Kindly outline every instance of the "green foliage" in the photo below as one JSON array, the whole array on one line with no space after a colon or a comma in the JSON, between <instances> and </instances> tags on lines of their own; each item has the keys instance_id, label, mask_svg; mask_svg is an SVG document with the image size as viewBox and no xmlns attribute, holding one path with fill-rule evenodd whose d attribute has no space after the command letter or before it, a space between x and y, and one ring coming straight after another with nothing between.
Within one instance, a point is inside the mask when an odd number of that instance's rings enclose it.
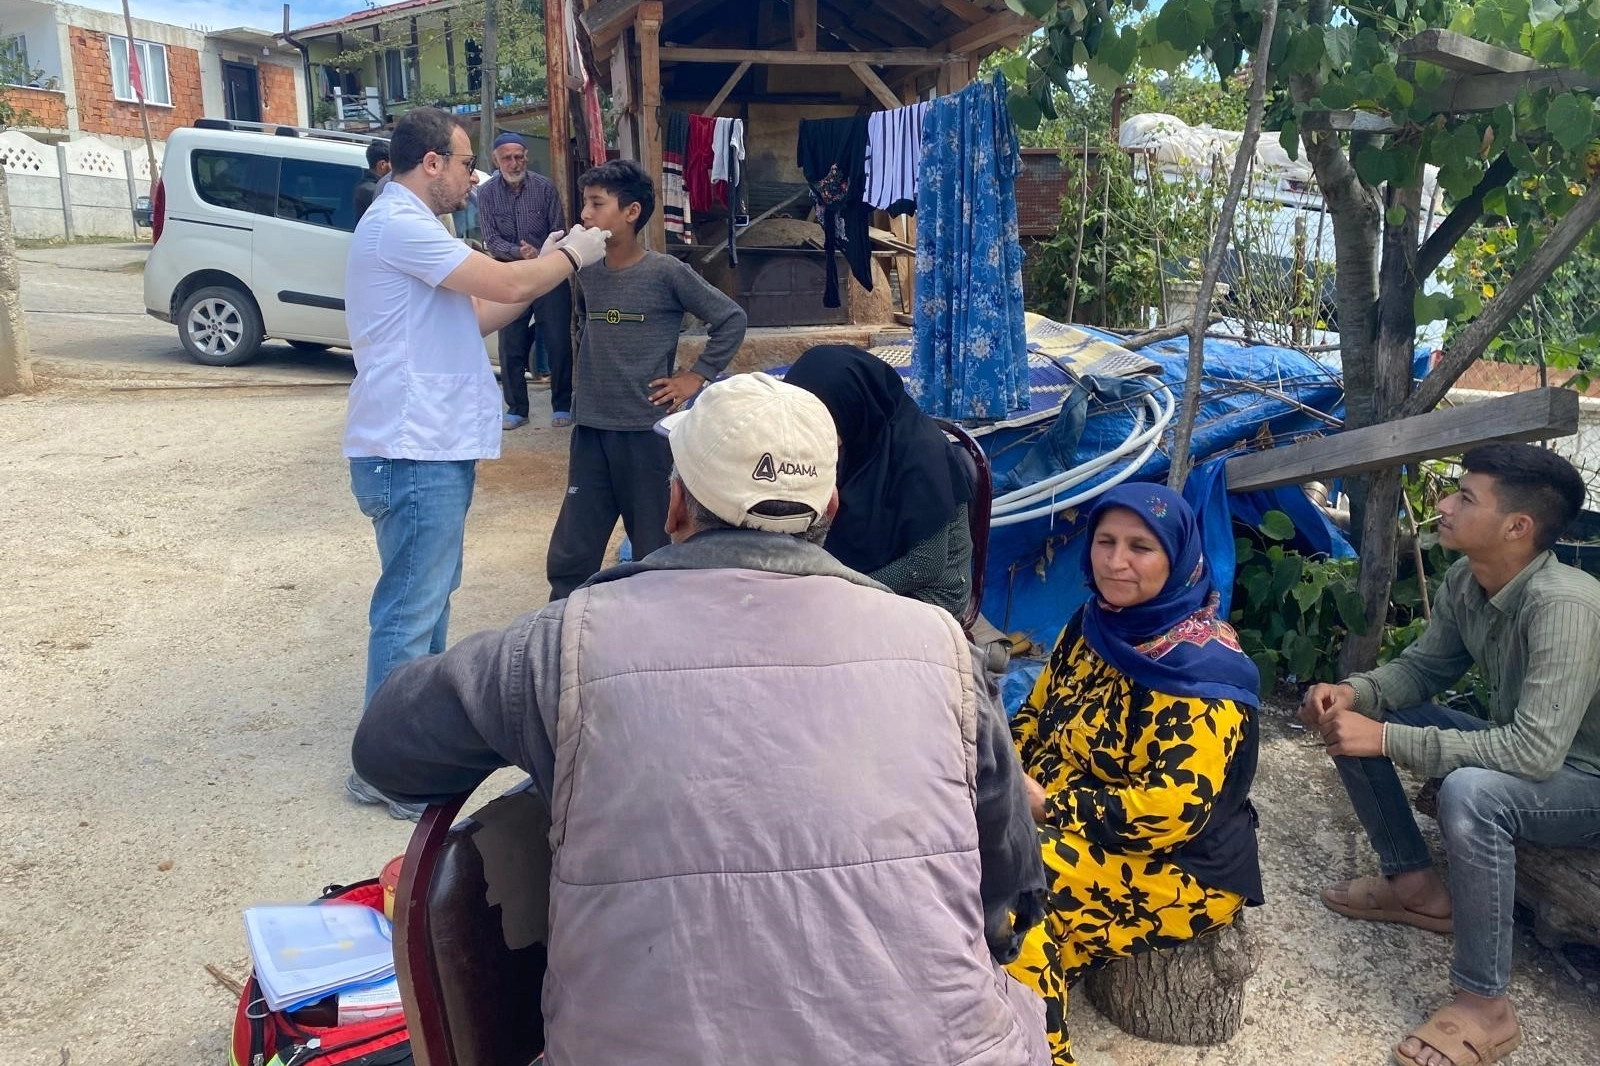
<instances>
[{"instance_id":1,"label":"green foliage","mask_svg":"<svg viewBox=\"0 0 1600 1066\"><path fill-rule=\"evenodd\" d=\"M1366 616L1358 586L1360 561L1309 557L1283 545L1295 536L1291 520L1281 511L1268 511L1259 528L1236 540L1236 573L1230 620L1239 636L1242 648L1260 670L1264 692L1282 682L1308 683L1338 680L1337 658L1348 634L1366 632ZM1379 661L1387 661L1419 636L1425 624L1421 608L1421 579L1414 571L1395 583ZM1446 561L1434 548L1432 572L1442 577Z\"/></svg>"},{"instance_id":2,"label":"green foliage","mask_svg":"<svg viewBox=\"0 0 1600 1066\"><path fill-rule=\"evenodd\" d=\"M1132 159L1112 142L1096 142L1100 155L1088 166L1079 154L1062 154L1069 192L1063 199L1061 220L1055 236L1041 243L1030 259L1030 307L1048 317L1069 320L1069 305L1078 321L1091 320L1112 328L1143 326L1149 308L1161 304L1161 271L1175 272L1174 264L1199 261L1209 248L1211 198L1203 186L1174 184L1136 172ZM1083 218L1081 245L1079 239L1080 210Z\"/></svg>"},{"instance_id":3,"label":"green foliage","mask_svg":"<svg viewBox=\"0 0 1600 1066\"><path fill-rule=\"evenodd\" d=\"M1114 84L1141 69L1186 74L1201 60L1226 81L1247 62L1266 61L1270 85L1291 101L1282 117L1285 148L1298 151L1298 117L1307 109L1357 109L1389 116L1402 130L1381 142L1356 137L1351 158L1363 185L1417 185L1424 162L1440 167L1439 183L1451 198L1468 195L1496 155L1505 150L1525 175L1538 178L1546 215L1558 219L1574 198L1551 190L1591 178L1584 158L1600 125L1592 95L1549 88L1522 94L1493 111L1461 115L1437 114L1434 94L1449 74L1422 61L1404 78L1398 44L1427 28L1447 28L1485 42L1530 54L1544 66L1569 67L1600 76L1600 3L1589 0L1484 0L1468 5L1449 0L1385 0L1369 6L1350 3L1280 4L1270 54L1258 57L1262 0L1167 0L1153 18L1144 16L1145 0L1086 3L1082 0L1058 0L1044 16L1045 27L1011 85L1045 121L1053 117L1065 72L1082 63L1096 84Z\"/></svg>"},{"instance_id":4,"label":"green foliage","mask_svg":"<svg viewBox=\"0 0 1600 1066\"><path fill-rule=\"evenodd\" d=\"M1543 365L1561 373L1552 383L1568 382L1576 371L1580 380L1600 370L1600 231L1593 231L1489 346L1484 356L1495 361ZM1447 320L1446 345L1452 343L1490 297L1503 288L1536 248L1543 244L1555 222L1544 209L1545 202L1563 194L1574 195L1573 188L1551 189L1543 178L1527 178L1495 197L1496 224L1474 231L1456 250L1454 257L1441 272L1441 279L1450 291L1430 297L1423 318Z\"/></svg>"}]
</instances>

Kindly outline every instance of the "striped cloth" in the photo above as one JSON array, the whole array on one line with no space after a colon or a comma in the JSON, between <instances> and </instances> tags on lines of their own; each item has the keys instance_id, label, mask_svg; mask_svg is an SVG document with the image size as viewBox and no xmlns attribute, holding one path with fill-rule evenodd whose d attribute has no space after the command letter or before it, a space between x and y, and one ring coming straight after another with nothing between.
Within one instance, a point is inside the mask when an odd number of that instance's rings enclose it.
<instances>
[{"instance_id":1,"label":"striped cloth","mask_svg":"<svg viewBox=\"0 0 1600 1066\"><path fill-rule=\"evenodd\" d=\"M917 175L921 153L922 123L929 104L920 103L906 107L874 113L868 117L865 201L871 205L896 215L914 213L918 182Z\"/></svg>"}]
</instances>

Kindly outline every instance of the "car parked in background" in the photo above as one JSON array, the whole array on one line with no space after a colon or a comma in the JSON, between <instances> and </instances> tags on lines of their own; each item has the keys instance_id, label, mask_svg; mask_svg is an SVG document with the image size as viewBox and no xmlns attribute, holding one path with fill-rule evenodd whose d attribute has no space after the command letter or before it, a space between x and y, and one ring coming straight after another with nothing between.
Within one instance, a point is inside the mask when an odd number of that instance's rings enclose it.
<instances>
[{"instance_id":1,"label":"car parked in background","mask_svg":"<svg viewBox=\"0 0 1600 1066\"><path fill-rule=\"evenodd\" d=\"M151 197L141 195L136 198L133 210L134 223L138 227L150 228L152 224L152 202Z\"/></svg>"},{"instance_id":2,"label":"car parked in background","mask_svg":"<svg viewBox=\"0 0 1600 1066\"><path fill-rule=\"evenodd\" d=\"M175 130L168 138L163 172L152 196L153 245L143 274L147 313L177 326L182 346L196 361L213 366L238 366L252 359L265 339L280 339L303 351L349 346L344 311L344 271L356 218L353 196L366 171L365 148L373 138L340 132L202 119L194 127Z\"/></svg>"}]
</instances>

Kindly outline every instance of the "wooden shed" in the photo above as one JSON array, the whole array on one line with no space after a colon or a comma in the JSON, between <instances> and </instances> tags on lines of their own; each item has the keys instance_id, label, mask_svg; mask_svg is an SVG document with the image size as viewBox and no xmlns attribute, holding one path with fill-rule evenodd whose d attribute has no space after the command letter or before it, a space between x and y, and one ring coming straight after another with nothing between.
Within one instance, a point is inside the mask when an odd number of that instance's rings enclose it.
<instances>
[{"instance_id":1,"label":"wooden shed","mask_svg":"<svg viewBox=\"0 0 1600 1066\"><path fill-rule=\"evenodd\" d=\"M546 0L550 88L551 172L568 204L573 202L572 182L590 158L581 97L586 77L608 91L620 153L643 163L661 188L663 114L667 110L745 120L745 210L756 225L740 234L738 275L716 251L726 238L727 216L696 219L695 245L686 246L667 233L659 210L648 226L648 245L680 255L747 306L753 326L893 322L889 294L896 286L876 284L871 298L852 280L842 309L821 308L822 253L816 249L770 250L772 222L806 217L811 204L795 155L801 119L843 117L909 104L961 89L976 76L980 59L997 49L1016 45L1039 24L1010 10L1003 0ZM902 292L909 291L914 223L878 214L875 224L895 234L880 253L885 280L893 266ZM805 223L791 221L790 233Z\"/></svg>"}]
</instances>

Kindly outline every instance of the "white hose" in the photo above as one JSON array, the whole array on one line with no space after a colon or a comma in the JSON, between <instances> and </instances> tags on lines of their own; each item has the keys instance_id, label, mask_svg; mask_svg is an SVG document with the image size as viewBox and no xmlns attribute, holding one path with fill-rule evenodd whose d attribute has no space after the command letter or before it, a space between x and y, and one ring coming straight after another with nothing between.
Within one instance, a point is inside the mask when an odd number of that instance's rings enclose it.
<instances>
[{"instance_id":1,"label":"white hose","mask_svg":"<svg viewBox=\"0 0 1600 1066\"><path fill-rule=\"evenodd\" d=\"M1047 516L1078 506L1131 477L1154 453L1161 435L1174 416L1176 404L1169 386L1162 385L1143 397L1153 421L1147 426L1143 409L1136 414L1134 427L1121 445L1107 453L1046 480L1003 495L993 502L991 528L1016 524ZM1061 490L1072 487L1110 467L1117 461L1138 448L1139 454L1108 479L1083 492L1057 499ZM1020 509L1047 499L1043 506Z\"/></svg>"}]
</instances>

